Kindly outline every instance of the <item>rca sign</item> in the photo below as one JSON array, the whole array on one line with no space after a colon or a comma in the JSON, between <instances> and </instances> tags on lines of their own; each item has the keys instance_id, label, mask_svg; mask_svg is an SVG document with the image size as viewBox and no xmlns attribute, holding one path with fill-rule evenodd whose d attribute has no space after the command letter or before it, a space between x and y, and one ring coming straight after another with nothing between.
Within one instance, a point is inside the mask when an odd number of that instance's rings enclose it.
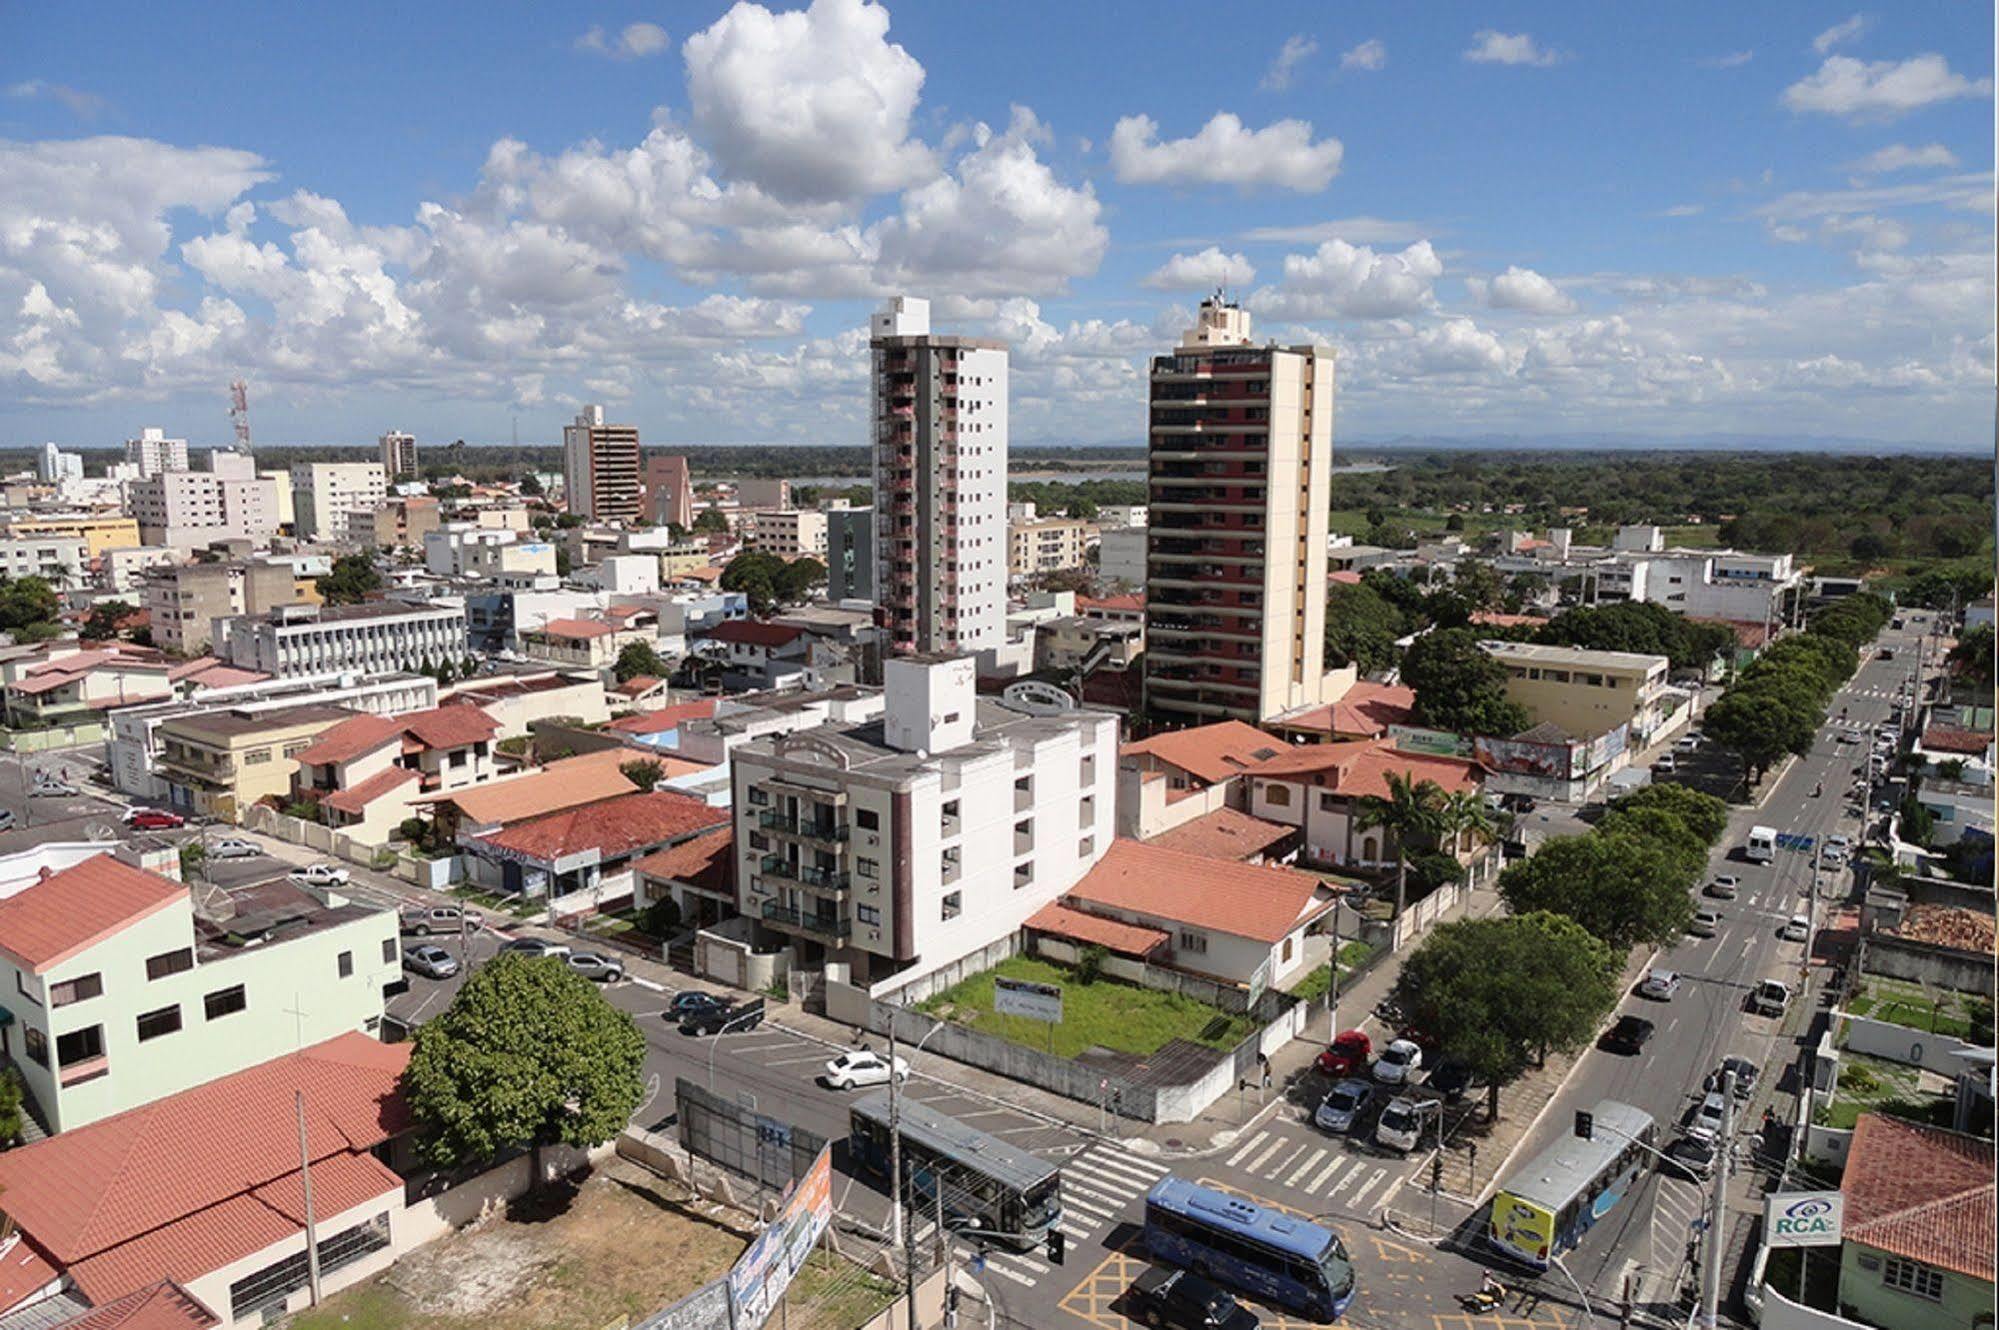
<instances>
[{"instance_id":1,"label":"rca sign","mask_svg":"<svg viewBox=\"0 0 1999 1330\"><path fill-rule=\"evenodd\" d=\"M1795 1247L1840 1244L1844 1198L1838 1190L1800 1193L1772 1193L1766 1196L1766 1231L1771 1247Z\"/></svg>"}]
</instances>

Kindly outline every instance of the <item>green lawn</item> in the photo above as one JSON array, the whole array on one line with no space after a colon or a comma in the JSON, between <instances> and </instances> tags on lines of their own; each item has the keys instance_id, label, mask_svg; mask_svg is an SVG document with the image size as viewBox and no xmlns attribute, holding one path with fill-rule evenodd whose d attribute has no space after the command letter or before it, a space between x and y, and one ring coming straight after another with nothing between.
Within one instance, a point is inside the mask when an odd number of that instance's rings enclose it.
<instances>
[{"instance_id":1,"label":"green lawn","mask_svg":"<svg viewBox=\"0 0 1999 1330\"><path fill-rule=\"evenodd\" d=\"M1289 989L1293 995L1303 1000L1318 999L1330 989L1330 965L1322 964L1311 971ZM1360 940L1353 940L1342 945L1340 953L1341 976L1343 981L1368 961L1375 951L1373 944Z\"/></svg>"},{"instance_id":2,"label":"green lawn","mask_svg":"<svg viewBox=\"0 0 1999 1330\"><path fill-rule=\"evenodd\" d=\"M1881 1112L1934 1125L1949 1126L1952 1110L1949 1100L1918 1091L1918 1068L1848 1051L1842 1053L1838 1087L1832 1104L1819 1103L1813 1118L1821 1126L1851 1130L1862 1112Z\"/></svg>"},{"instance_id":3,"label":"green lawn","mask_svg":"<svg viewBox=\"0 0 1999 1330\"><path fill-rule=\"evenodd\" d=\"M1254 1025L1248 1017L1230 1015L1180 994L1146 989L1104 977L1089 984L1078 983L1072 970L1031 957L1015 956L918 1004L916 1009L1025 1046L1072 1058L1091 1046L1147 1056L1175 1037L1219 1048L1231 1048L1250 1033ZM995 976L1062 985L1064 992L1064 1021L1052 1027L1029 1018L996 1014L993 1009Z\"/></svg>"},{"instance_id":4,"label":"green lawn","mask_svg":"<svg viewBox=\"0 0 1999 1330\"><path fill-rule=\"evenodd\" d=\"M1977 996L1946 989L1926 989L1918 984L1883 978L1869 978L1862 992L1846 1004L1850 1014L1869 1017L1913 1029L1976 1042L1990 1042L1992 1027L1992 1005Z\"/></svg>"},{"instance_id":5,"label":"green lawn","mask_svg":"<svg viewBox=\"0 0 1999 1330\"><path fill-rule=\"evenodd\" d=\"M547 906L523 901L514 895L490 892L468 884L461 883L447 888L450 894L483 909L506 913L518 918L526 918L541 912Z\"/></svg>"}]
</instances>

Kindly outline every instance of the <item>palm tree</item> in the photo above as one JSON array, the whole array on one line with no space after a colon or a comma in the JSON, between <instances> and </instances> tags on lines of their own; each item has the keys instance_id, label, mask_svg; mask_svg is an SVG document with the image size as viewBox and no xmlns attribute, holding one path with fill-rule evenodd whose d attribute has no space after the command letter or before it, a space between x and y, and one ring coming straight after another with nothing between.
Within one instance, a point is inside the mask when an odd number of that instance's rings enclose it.
<instances>
[{"instance_id":1,"label":"palm tree","mask_svg":"<svg viewBox=\"0 0 1999 1330\"><path fill-rule=\"evenodd\" d=\"M1424 779L1419 782L1408 776L1390 772L1385 775L1389 797L1363 796L1357 807L1356 825L1363 830L1379 827L1393 838L1397 868L1394 918L1399 919L1405 906L1409 843L1413 840L1433 839L1448 830L1443 816L1448 796L1434 780Z\"/></svg>"},{"instance_id":2,"label":"palm tree","mask_svg":"<svg viewBox=\"0 0 1999 1330\"><path fill-rule=\"evenodd\" d=\"M1488 844L1499 837L1500 827L1483 795L1475 789L1451 792L1445 798L1442 813L1446 831L1452 836L1454 851L1460 839L1465 839L1469 845Z\"/></svg>"}]
</instances>

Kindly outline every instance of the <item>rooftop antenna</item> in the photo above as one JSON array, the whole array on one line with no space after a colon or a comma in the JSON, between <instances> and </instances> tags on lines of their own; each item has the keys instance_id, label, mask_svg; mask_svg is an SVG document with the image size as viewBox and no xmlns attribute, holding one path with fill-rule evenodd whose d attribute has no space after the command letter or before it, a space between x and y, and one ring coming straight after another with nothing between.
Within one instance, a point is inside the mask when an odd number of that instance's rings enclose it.
<instances>
[{"instance_id":1,"label":"rooftop antenna","mask_svg":"<svg viewBox=\"0 0 1999 1330\"><path fill-rule=\"evenodd\" d=\"M252 448L246 381L239 378L230 384L229 392L231 405L228 413L233 422L235 447L248 454Z\"/></svg>"}]
</instances>

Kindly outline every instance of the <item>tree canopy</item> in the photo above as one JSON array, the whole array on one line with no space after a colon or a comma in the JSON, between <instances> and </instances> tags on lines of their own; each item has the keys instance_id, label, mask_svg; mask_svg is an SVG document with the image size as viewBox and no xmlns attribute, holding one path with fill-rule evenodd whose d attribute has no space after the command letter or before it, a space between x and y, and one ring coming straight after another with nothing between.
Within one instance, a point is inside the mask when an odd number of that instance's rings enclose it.
<instances>
[{"instance_id":1,"label":"tree canopy","mask_svg":"<svg viewBox=\"0 0 1999 1330\"><path fill-rule=\"evenodd\" d=\"M357 553L338 556L329 573L317 579L315 585L324 604L331 606L359 604L371 593L380 589L382 581L370 555Z\"/></svg>"},{"instance_id":2,"label":"tree canopy","mask_svg":"<svg viewBox=\"0 0 1999 1330\"><path fill-rule=\"evenodd\" d=\"M417 1028L405 1082L423 1153L439 1165L485 1160L513 1147L564 1144L588 1148L609 1139L624 1127L642 1097L645 1041L630 1015L610 1005L592 983L561 964L518 954L502 954L473 971L445 1012Z\"/></svg>"},{"instance_id":3,"label":"tree canopy","mask_svg":"<svg viewBox=\"0 0 1999 1330\"><path fill-rule=\"evenodd\" d=\"M1642 810L1658 809L1676 816L1707 847L1719 843L1727 828L1728 805L1721 799L1678 783L1660 783L1646 786L1614 801L1610 806L1610 817Z\"/></svg>"},{"instance_id":4,"label":"tree canopy","mask_svg":"<svg viewBox=\"0 0 1999 1330\"><path fill-rule=\"evenodd\" d=\"M1674 669L1705 667L1718 655L1734 647L1734 632L1723 626L1692 621L1660 605L1644 602L1624 602L1565 610L1536 631L1534 640L1546 644L1666 656Z\"/></svg>"},{"instance_id":5,"label":"tree canopy","mask_svg":"<svg viewBox=\"0 0 1999 1330\"><path fill-rule=\"evenodd\" d=\"M1593 833L1547 840L1532 857L1509 867L1499 875L1499 894L1514 914L1548 911L1572 918L1620 956L1639 943L1664 945L1680 938L1695 911L1691 892L1700 871L1696 864L1691 871L1683 846L1641 835Z\"/></svg>"},{"instance_id":6,"label":"tree canopy","mask_svg":"<svg viewBox=\"0 0 1999 1330\"><path fill-rule=\"evenodd\" d=\"M1966 631L1949 653L1948 660L1963 673L1967 680L1975 686L1989 690L1995 685L1994 630L1992 624L1980 624Z\"/></svg>"},{"instance_id":7,"label":"tree canopy","mask_svg":"<svg viewBox=\"0 0 1999 1330\"><path fill-rule=\"evenodd\" d=\"M644 641L631 641L621 649L612 669L618 682L624 682L636 677L666 678L671 672L671 666L658 652L652 643Z\"/></svg>"},{"instance_id":8,"label":"tree canopy","mask_svg":"<svg viewBox=\"0 0 1999 1330\"><path fill-rule=\"evenodd\" d=\"M119 635L121 623L136 613L135 608L128 602L116 599L97 603L91 609L79 631L80 639L95 641L112 639Z\"/></svg>"},{"instance_id":9,"label":"tree canopy","mask_svg":"<svg viewBox=\"0 0 1999 1330\"><path fill-rule=\"evenodd\" d=\"M58 595L46 580L37 576L12 578L0 573L0 630L12 632L22 640L36 640L53 634L56 628L55 619L60 603Z\"/></svg>"},{"instance_id":10,"label":"tree canopy","mask_svg":"<svg viewBox=\"0 0 1999 1330\"><path fill-rule=\"evenodd\" d=\"M1416 716L1423 725L1467 735L1510 736L1529 728L1529 718L1524 709L1505 696L1506 669L1479 646L1478 635L1466 628L1439 629L1417 638L1404 652L1401 680L1416 692Z\"/></svg>"},{"instance_id":11,"label":"tree canopy","mask_svg":"<svg viewBox=\"0 0 1999 1330\"><path fill-rule=\"evenodd\" d=\"M1325 636L1329 665L1336 668L1352 664L1363 674L1375 674L1393 667L1401 655L1396 642L1406 632L1404 614L1369 584L1333 583L1328 587Z\"/></svg>"},{"instance_id":12,"label":"tree canopy","mask_svg":"<svg viewBox=\"0 0 1999 1330\"><path fill-rule=\"evenodd\" d=\"M655 788L664 775L664 768L661 762L646 757L621 763L619 772L642 791L649 792Z\"/></svg>"}]
</instances>

